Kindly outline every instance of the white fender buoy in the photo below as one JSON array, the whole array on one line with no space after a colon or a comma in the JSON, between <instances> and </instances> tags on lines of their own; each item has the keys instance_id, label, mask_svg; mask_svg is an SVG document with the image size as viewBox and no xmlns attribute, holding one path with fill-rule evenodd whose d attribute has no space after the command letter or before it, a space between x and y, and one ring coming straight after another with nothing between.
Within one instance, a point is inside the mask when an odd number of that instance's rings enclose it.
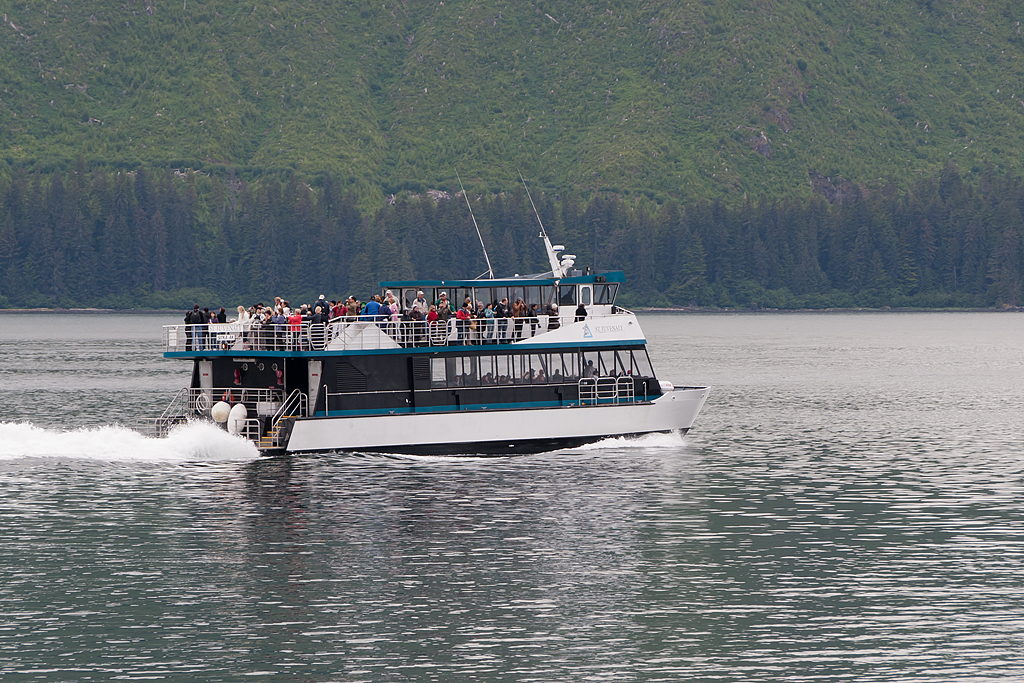
<instances>
[{"instance_id":1,"label":"white fender buoy","mask_svg":"<svg viewBox=\"0 0 1024 683\"><path fill-rule=\"evenodd\" d=\"M245 404L239 403L231 407L229 415L227 419L227 430L230 434L237 435L243 431L248 414Z\"/></svg>"},{"instance_id":2,"label":"white fender buoy","mask_svg":"<svg viewBox=\"0 0 1024 683\"><path fill-rule=\"evenodd\" d=\"M224 401L220 401L213 405L210 412L213 419L218 423L224 424L229 419L229 415L231 411L231 407L230 404Z\"/></svg>"}]
</instances>

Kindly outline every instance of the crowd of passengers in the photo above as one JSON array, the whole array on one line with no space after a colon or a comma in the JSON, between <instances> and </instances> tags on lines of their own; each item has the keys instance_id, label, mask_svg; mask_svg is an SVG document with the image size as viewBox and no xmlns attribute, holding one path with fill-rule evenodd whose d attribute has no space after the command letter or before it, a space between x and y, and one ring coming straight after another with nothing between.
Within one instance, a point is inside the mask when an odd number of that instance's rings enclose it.
<instances>
[{"instance_id":1,"label":"crowd of passengers","mask_svg":"<svg viewBox=\"0 0 1024 683\"><path fill-rule=\"evenodd\" d=\"M260 302L249 308L239 305L236 317L229 318L223 306L215 313L196 304L185 314L187 350L207 350L217 348L218 340L208 325L222 323L242 323L243 348L262 350L310 350L317 329L322 336L324 328L313 327L333 322L373 322L387 333L395 334L404 345L425 345L438 333L447 337L448 321L454 319L457 333L457 344L509 343L542 332L541 314L547 317L546 330L557 329L560 324L557 304L551 303L542 310L539 304L527 305L520 297L510 306L507 297L492 303L474 302L468 296L458 309L444 291L433 303L427 301L422 290L405 310L390 289L382 295L375 295L365 303L352 296L344 301L326 300L323 294L313 305L304 304L294 309L287 300L277 297L271 307ZM585 320L587 313L582 302L575 311L575 321ZM310 335L301 334L308 324Z\"/></svg>"}]
</instances>

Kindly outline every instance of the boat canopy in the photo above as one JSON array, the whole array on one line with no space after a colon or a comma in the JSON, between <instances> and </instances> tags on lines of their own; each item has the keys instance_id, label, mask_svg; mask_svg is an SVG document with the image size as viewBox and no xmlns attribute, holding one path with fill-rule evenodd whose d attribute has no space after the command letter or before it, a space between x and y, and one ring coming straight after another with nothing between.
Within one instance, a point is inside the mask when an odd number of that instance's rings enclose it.
<instances>
[{"instance_id":1,"label":"boat canopy","mask_svg":"<svg viewBox=\"0 0 1024 683\"><path fill-rule=\"evenodd\" d=\"M543 284L553 284L557 282L563 284L608 283L625 283L625 277L623 271L609 271L591 274L560 278L527 276L506 278L466 280L429 280L407 281L383 281L379 283L382 288L390 289L418 287L422 288L433 287L458 287L469 288L537 286Z\"/></svg>"},{"instance_id":2,"label":"boat canopy","mask_svg":"<svg viewBox=\"0 0 1024 683\"><path fill-rule=\"evenodd\" d=\"M550 312L554 303L560 309L567 312L574 310L580 304L587 306L614 306L619 287L626 279L621 271L608 272L561 278L533 278L527 277L478 280L449 280L393 281L379 283L383 290L390 290L399 300L403 310L411 307L421 289L427 301L432 303L440 299L442 293L459 308L467 297L474 303L495 304L507 297L509 305L521 298L529 307L536 303L542 312Z\"/></svg>"}]
</instances>

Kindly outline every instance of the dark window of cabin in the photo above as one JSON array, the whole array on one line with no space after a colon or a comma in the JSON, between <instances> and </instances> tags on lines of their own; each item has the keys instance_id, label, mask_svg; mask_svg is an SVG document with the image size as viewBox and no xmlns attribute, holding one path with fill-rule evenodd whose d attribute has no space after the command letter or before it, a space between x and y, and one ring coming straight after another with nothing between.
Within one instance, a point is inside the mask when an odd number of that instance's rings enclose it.
<instances>
[{"instance_id":1,"label":"dark window of cabin","mask_svg":"<svg viewBox=\"0 0 1024 683\"><path fill-rule=\"evenodd\" d=\"M530 359L531 373L533 384L545 384L549 382L550 372L550 360L548 354L531 354Z\"/></svg>"},{"instance_id":2,"label":"dark window of cabin","mask_svg":"<svg viewBox=\"0 0 1024 683\"><path fill-rule=\"evenodd\" d=\"M456 310L457 310L463 306L467 297L471 298L470 299L471 308L475 309L475 302L472 298L472 290L469 288L457 288L455 291L455 297L454 302Z\"/></svg>"},{"instance_id":3,"label":"dark window of cabin","mask_svg":"<svg viewBox=\"0 0 1024 683\"><path fill-rule=\"evenodd\" d=\"M514 356L508 355L502 355L496 357L496 373L499 385L515 384L515 367L513 361Z\"/></svg>"},{"instance_id":4,"label":"dark window of cabin","mask_svg":"<svg viewBox=\"0 0 1024 683\"><path fill-rule=\"evenodd\" d=\"M628 376L632 375L632 370L631 355L629 351L617 351L615 354L615 369L614 374L617 376Z\"/></svg>"},{"instance_id":5,"label":"dark window of cabin","mask_svg":"<svg viewBox=\"0 0 1024 683\"><path fill-rule=\"evenodd\" d=\"M562 353L562 374L566 382L577 383L580 377L580 355L577 353Z\"/></svg>"},{"instance_id":6,"label":"dark window of cabin","mask_svg":"<svg viewBox=\"0 0 1024 683\"><path fill-rule=\"evenodd\" d=\"M455 386L468 387L480 386L478 371L477 357L458 357L453 359L453 366L455 373ZM452 381L453 377L449 376L449 386L453 386Z\"/></svg>"},{"instance_id":7,"label":"dark window of cabin","mask_svg":"<svg viewBox=\"0 0 1024 683\"><path fill-rule=\"evenodd\" d=\"M594 304L611 304L614 302L617 286L616 284L595 284L594 289Z\"/></svg>"},{"instance_id":8,"label":"dark window of cabin","mask_svg":"<svg viewBox=\"0 0 1024 683\"><path fill-rule=\"evenodd\" d=\"M617 369L615 356L615 352L610 350L599 351L600 361L600 376L617 376Z\"/></svg>"},{"instance_id":9,"label":"dark window of cabin","mask_svg":"<svg viewBox=\"0 0 1024 683\"><path fill-rule=\"evenodd\" d=\"M633 375L639 377L649 377L654 378L654 373L646 349L641 349L632 351Z\"/></svg>"},{"instance_id":10,"label":"dark window of cabin","mask_svg":"<svg viewBox=\"0 0 1024 683\"><path fill-rule=\"evenodd\" d=\"M497 384L496 365L494 356L480 356L478 359L480 380L482 386L492 386Z\"/></svg>"},{"instance_id":11,"label":"dark window of cabin","mask_svg":"<svg viewBox=\"0 0 1024 683\"><path fill-rule=\"evenodd\" d=\"M559 288L559 297L558 302L559 306L576 306L576 285L561 285Z\"/></svg>"}]
</instances>

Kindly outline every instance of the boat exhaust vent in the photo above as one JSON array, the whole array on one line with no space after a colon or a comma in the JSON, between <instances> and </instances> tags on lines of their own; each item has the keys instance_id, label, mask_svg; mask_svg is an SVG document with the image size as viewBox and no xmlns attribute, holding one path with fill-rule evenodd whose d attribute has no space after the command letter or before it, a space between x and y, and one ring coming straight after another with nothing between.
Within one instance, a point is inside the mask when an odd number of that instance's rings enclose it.
<instances>
[{"instance_id":1,"label":"boat exhaust vent","mask_svg":"<svg viewBox=\"0 0 1024 683\"><path fill-rule=\"evenodd\" d=\"M339 393L347 393L367 391L367 384L365 375L346 361L340 361L336 367L336 391Z\"/></svg>"}]
</instances>

